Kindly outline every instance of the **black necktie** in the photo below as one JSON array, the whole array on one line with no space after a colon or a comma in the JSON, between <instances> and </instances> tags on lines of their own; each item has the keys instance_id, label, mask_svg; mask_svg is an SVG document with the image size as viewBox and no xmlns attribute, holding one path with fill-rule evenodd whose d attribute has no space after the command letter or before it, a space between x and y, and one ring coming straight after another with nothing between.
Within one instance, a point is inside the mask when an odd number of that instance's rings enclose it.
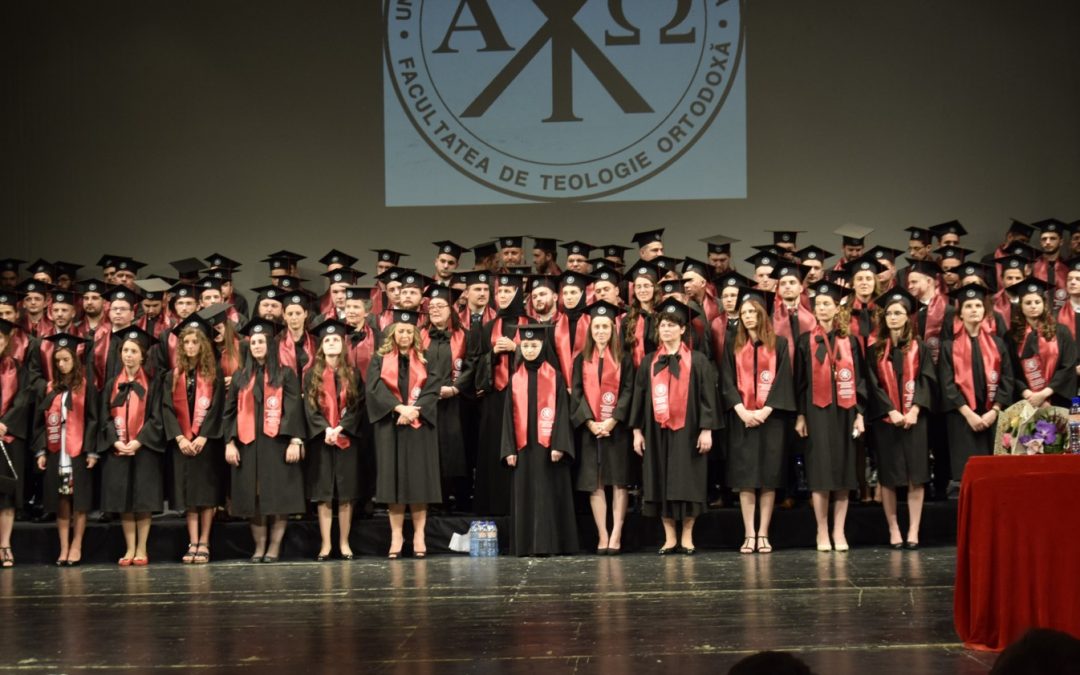
<instances>
[{"instance_id":1,"label":"black necktie","mask_svg":"<svg viewBox=\"0 0 1080 675\"><path fill-rule=\"evenodd\" d=\"M667 367L673 377L678 378L680 372L679 367L680 353L673 354L665 354L659 357L653 367L653 376L658 374Z\"/></svg>"}]
</instances>

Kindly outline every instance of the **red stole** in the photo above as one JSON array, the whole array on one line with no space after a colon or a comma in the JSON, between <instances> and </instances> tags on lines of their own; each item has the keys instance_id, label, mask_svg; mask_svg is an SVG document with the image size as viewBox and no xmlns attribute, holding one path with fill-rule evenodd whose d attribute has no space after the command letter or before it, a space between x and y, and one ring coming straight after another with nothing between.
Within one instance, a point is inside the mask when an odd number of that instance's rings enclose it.
<instances>
[{"instance_id":1,"label":"red stole","mask_svg":"<svg viewBox=\"0 0 1080 675\"><path fill-rule=\"evenodd\" d=\"M1063 326L1068 329L1074 340L1076 339L1076 317L1077 313L1074 309L1071 301L1067 300L1063 305L1059 311L1056 318L1058 324Z\"/></svg>"},{"instance_id":2,"label":"red stole","mask_svg":"<svg viewBox=\"0 0 1080 675\"><path fill-rule=\"evenodd\" d=\"M256 406L254 394L255 368L243 388L237 393L237 438L241 443L246 445L252 443L256 439L255 426L255 416ZM283 386L273 386L270 381L268 371L264 368L263 375L263 434L272 439L278 435L282 418L283 392Z\"/></svg>"},{"instance_id":3,"label":"red stole","mask_svg":"<svg viewBox=\"0 0 1080 675\"><path fill-rule=\"evenodd\" d=\"M528 399L528 370L524 363L520 364L513 376L512 394L513 398L513 411L516 449L519 451L528 444L528 420L530 415L535 414L537 421L537 443L546 448L550 448L555 423L557 394L556 380L557 370L545 361L537 370L537 411L529 410Z\"/></svg>"},{"instance_id":4,"label":"red stole","mask_svg":"<svg viewBox=\"0 0 1080 675\"><path fill-rule=\"evenodd\" d=\"M502 391L507 385L509 381L509 358L514 354L510 353L501 353L497 355L492 353L497 362L493 374L494 386L496 391ZM504 337L502 330L502 317L497 317L492 325L491 336L491 347L493 348L500 337ZM516 345L521 342L515 332L513 339ZM522 322L520 317L515 320L518 325Z\"/></svg>"},{"instance_id":5,"label":"red stole","mask_svg":"<svg viewBox=\"0 0 1080 675\"><path fill-rule=\"evenodd\" d=\"M938 292L928 304L924 331L922 337L924 342L930 351L933 362L937 363L940 351L941 337L946 307L948 303L944 294Z\"/></svg>"},{"instance_id":6,"label":"red stole","mask_svg":"<svg viewBox=\"0 0 1080 675\"><path fill-rule=\"evenodd\" d=\"M385 304L385 290L380 286L376 286L372 292L370 300L370 312L376 316L380 316L383 312Z\"/></svg>"},{"instance_id":7,"label":"red stole","mask_svg":"<svg viewBox=\"0 0 1080 675\"><path fill-rule=\"evenodd\" d=\"M302 348L307 356L307 361L302 371L298 368L294 342L289 332L285 330L278 342L279 366L291 368L296 373L300 381L314 363L315 347L313 335L305 331L302 340Z\"/></svg>"},{"instance_id":8,"label":"red stole","mask_svg":"<svg viewBox=\"0 0 1080 675\"><path fill-rule=\"evenodd\" d=\"M993 296L993 310L1001 314L1007 326L1011 325L1011 315L1013 304L1007 291L1002 289Z\"/></svg>"},{"instance_id":9,"label":"red stole","mask_svg":"<svg viewBox=\"0 0 1080 675\"><path fill-rule=\"evenodd\" d=\"M920 372L919 353L920 345L914 339L910 344L907 352L904 356L902 378L904 391L902 402L897 387L896 374L891 361L891 351L894 346L891 339L886 339L883 353L877 360L876 366L879 377L885 388L894 409L904 414L908 413L913 405L916 388L916 379Z\"/></svg>"},{"instance_id":10,"label":"red stole","mask_svg":"<svg viewBox=\"0 0 1080 675\"><path fill-rule=\"evenodd\" d=\"M954 326L953 359L954 380L963 394L968 405L973 411L977 411L973 372L972 351L969 337L962 321L955 321ZM1001 356L989 330L982 324L977 338L979 346L986 383L986 403L988 407L992 406L999 382L1001 367Z\"/></svg>"},{"instance_id":11,"label":"red stole","mask_svg":"<svg viewBox=\"0 0 1080 675\"><path fill-rule=\"evenodd\" d=\"M355 333L345 338L348 349L346 356L349 363L358 373L362 382L366 380L369 365L376 348L374 330L369 326L365 324L363 328L365 332L364 338L358 341L353 340Z\"/></svg>"},{"instance_id":12,"label":"red stole","mask_svg":"<svg viewBox=\"0 0 1080 675\"><path fill-rule=\"evenodd\" d=\"M86 386L85 381L78 391L68 391L70 405L65 424L62 409L64 396L62 392L55 392L50 381L47 392L56 393L49 407L45 412L46 430L46 447L49 452L55 453L61 450L61 434L64 434L64 449L70 457L77 457L82 453L84 437L85 407Z\"/></svg>"},{"instance_id":13,"label":"red stole","mask_svg":"<svg viewBox=\"0 0 1080 675\"><path fill-rule=\"evenodd\" d=\"M556 351L562 373L566 382L571 382L573 361L583 350L589 328L590 320L589 315L583 312L579 316L575 329L574 347L570 347L570 317L565 314L560 314L555 323L554 336Z\"/></svg>"},{"instance_id":14,"label":"red stole","mask_svg":"<svg viewBox=\"0 0 1080 675\"><path fill-rule=\"evenodd\" d=\"M24 315L18 325L25 333L39 338L43 338L51 335L55 332L53 324L48 318L46 309L37 323L31 323L30 319L28 315Z\"/></svg>"},{"instance_id":15,"label":"red stole","mask_svg":"<svg viewBox=\"0 0 1080 675\"><path fill-rule=\"evenodd\" d=\"M110 414L119 440L125 443L137 437L145 423L146 407L146 401L149 396L149 382L144 370L140 368L134 381L127 378L126 369L117 377L112 390L109 394ZM122 384L138 384L142 389L144 393L140 396L129 387L126 392L122 404L118 400Z\"/></svg>"},{"instance_id":16,"label":"red stole","mask_svg":"<svg viewBox=\"0 0 1080 675\"><path fill-rule=\"evenodd\" d=\"M336 318L336 309L333 303L330 290L327 290L320 299L319 313Z\"/></svg>"},{"instance_id":17,"label":"red stole","mask_svg":"<svg viewBox=\"0 0 1080 675\"><path fill-rule=\"evenodd\" d=\"M621 380L621 365L614 358L609 344L605 349L604 369L600 375L600 352L595 348L591 359L583 359L583 365L582 375L585 397L593 414L593 419L598 422L603 422L611 418L618 400L618 396Z\"/></svg>"},{"instance_id":18,"label":"red stole","mask_svg":"<svg viewBox=\"0 0 1080 675\"><path fill-rule=\"evenodd\" d=\"M634 328L635 339L632 350L632 360L635 368L639 368L645 355L646 324L649 315L642 309L637 316Z\"/></svg>"},{"instance_id":19,"label":"red stole","mask_svg":"<svg viewBox=\"0 0 1080 675\"><path fill-rule=\"evenodd\" d=\"M777 295L773 316L773 327L777 337L782 337L788 342L788 353L793 355L798 335L793 335L791 330L790 313L784 301ZM802 303L804 296L800 296L797 316L799 335L811 332L817 324L812 311Z\"/></svg>"},{"instance_id":20,"label":"red stole","mask_svg":"<svg viewBox=\"0 0 1080 675\"><path fill-rule=\"evenodd\" d=\"M14 359L10 357L4 357L0 363L0 417L7 414L10 409L19 390L17 365ZM15 437L9 434L2 437L5 443L11 443Z\"/></svg>"},{"instance_id":21,"label":"red stole","mask_svg":"<svg viewBox=\"0 0 1080 675\"><path fill-rule=\"evenodd\" d=\"M179 337L170 331L167 338L167 347L169 367L171 368L175 368L177 360L177 352L179 344Z\"/></svg>"},{"instance_id":22,"label":"red stole","mask_svg":"<svg viewBox=\"0 0 1080 675\"><path fill-rule=\"evenodd\" d=\"M1056 289L1063 291L1066 289L1067 277L1069 269L1059 258L1053 262L1054 268L1054 284ZM1033 262L1032 273L1033 276L1047 283L1048 281L1050 263L1043 257L1041 256Z\"/></svg>"},{"instance_id":23,"label":"red stole","mask_svg":"<svg viewBox=\"0 0 1080 675\"><path fill-rule=\"evenodd\" d=\"M30 342L26 333L21 330L17 330L12 332L10 339L11 341L11 350L10 355L17 363L25 363L26 357Z\"/></svg>"},{"instance_id":24,"label":"red stole","mask_svg":"<svg viewBox=\"0 0 1080 675\"><path fill-rule=\"evenodd\" d=\"M835 334L832 348L828 343L828 336L819 324L815 326L809 337L810 356L812 367L812 399L815 406L826 409L832 402L834 388L837 407L845 409L855 407L857 400L854 362L850 340Z\"/></svg>"},{"instance_id":25,"label":"red stole","mask_svg":"<svg viewBox=\"0 0 1080 675\"><path fill-rule=\"evenodd\" d=\"M466 345L466 336L464 330L453 330L448 327L447 331L452 331L450 334L450 341L452 365L452 374L451 385L456 382L462 371L464 361ZM423 349L427 351L431 342L430 335L431 326L428 326L421 330L421 338Z\"/></svg>"},{"instance_id":26,"label":"red stole","mask_svg":"<svg viewBox=\"0 0 1080 675\"><path fill-rule=\"evenodd\" d=\"M391 352L387 353L383 358L380 377L391 393L402 403L414 407L428 378L427 368L414 349L410 349L408 355L409 362L408 385L409 389L407 397L403 397L398 385L399 369L399 353L396 348ZM422 422L419 416L409 425L415 428L420 429Z\"/></svg>"},{"instance_id":27,"label":"red stole","mask_svg":"<svg viewBox=\"0 0 1080 675\"><path fill-rule=\"evenodd\" d=\"M1046 340L1041 333L1037 333L1037 349L1032 356L1024 359L1025 348L1031 336L1032 329L1029 325L1025 330L1024 337L1019 348L1020 365L1029 389L1035 393L1047 387L1057 366L1059 355L1059 346L1056 339Z\"/></svg>"},{"instance_id":28,"label":"red stole","mask_svg":"<svg viewBox=\"0 0 1080 675\"><path fill-rule=\"evenodd\" d=\"M707 285L704 297L700 303L706 317L706 321L710 323L722 314L719 304L715 296L715 290L712 289L711 285Z\"/></svg>"},{"instance_id":29,"label":"red stole","mask_svg":"<svg viewBox=\"0 0 1080 675\"><path fill-rule=\"evenodd\" d=\"M336 373L331 367L325 367L321 376L321 389L319 397L320 408L328 424L328 428L335 428L340 424L343 413L347 406L347 387L344 382L338 391L336 380ZM338 436L335 444L338 448L344 450L351 446L351 441L344 432Z\"/></svg>"},{"instance_id":30,"label":"red stole","mask_svg":"<svg viewBox=\"0 0 1080 675\"><path fill-rule=\"evenodd\" d=\"M748 340L736 355L736 383L742 399L743 405L749 410L754 411L764 407L776 377L776 367L777 355L775 349L769 349L762 345L757 349L752 341Z\"/></svg>"},{"instance_id":31,"label":"red stole","mask_svg":"<svg viewBox=\"0 0 1080 675\"><path fill-rule=\"evenodd\" d=\"M723 356L725 347L728 330L728 317L725 311L711 322L711 333L713 345L713 351L714 359L718 364Z\"/></svg>"},{"instance_id":32,"label":"red stole","mask_svg":"<svg viewBox=\"0 0 1080 675\"><path fill-rule=\"evenodd\" d=\"M649 365L651 377L651 395L654 419L660 424L661 428L676 431L681 429L685 426L689 395L689 386L691 377L692 355L690 348L683 342L674 356L678 355L678 377L672 375L670 366L664 368L658 373L654 372L656 365L661 358L668 355L662 345L654 354L653 359Z\"/></svg>"},{"instance_id":33,"label":"red stole","mask_svg":"<svg viewBox=\"0 0 1080 675\"><path fill-rule=\"evenodd\" d=\"M233 338L233 345L234 352L230 353L223 345L221 356L219 360L219 364L225 377L231 377L240 368L239 357L239 347L240 343L239 339Z\"/></svg>"},{"instance_id":34,"label":"red stole","mask_svg":"<svg viewBox=\"0 0 1080 675\"><path fill-rule=\"evenodd\" d=\"M193 440L198 434L211 406L214 390L214 379L208 379L196 372L194 419L190 418L188 409L187 388L187 372L174 370L174 380L171 394L177 421L184 437Z\"/></svg>"},{"instance_id":35,"label":"red stole","mask_svg":"<svg viewBox=\"0 0 1080 675\"><path fill-rule=\"evenodd\" d=\"M108 355L111 342L111 326L103 320L94 331L93 342L93 364L97 386L102 388L106 380L106 371Z\"/></svg>"},{"instance_id":36,"label":"red stole","mask_svg":"<svg viewBox=\"0 0 1080 675\"><path fill-rule=\"evenodd\" d=\"M472 317L472 313L467 305L459 310L458 314L463 326L469 329L473 328ZM489 306L485 306L478 324L475 324L480 326L496 318L496 313L494 309Z\"/></svg>"}]
</instances>

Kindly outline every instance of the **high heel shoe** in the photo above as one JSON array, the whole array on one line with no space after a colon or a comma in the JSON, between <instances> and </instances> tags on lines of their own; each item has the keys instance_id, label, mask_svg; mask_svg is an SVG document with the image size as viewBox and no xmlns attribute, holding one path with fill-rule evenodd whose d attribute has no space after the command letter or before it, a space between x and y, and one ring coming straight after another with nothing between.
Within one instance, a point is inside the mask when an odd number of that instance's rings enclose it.
<instances>
[{"instance_id":1,"label":"high heel shoe","mask_svg":"<svg viewBox=\"0 0 1080 675\"><path fill-rule=\"evenodd\" d=\"M816 547L818 552L832 552L833 548L830 542L827 539L825 543L818 542Z\"/></svg>"},{"instance_id":2,"label":"high heel shoe","mask_svg":"<svg viewBox=\"0 0 1080 675\"><path fill-rule=\"evenodd\" d=\"M388 553L388 559L392 560L396 560L400 558L401 554L401 550L396 551L392 551Z\"/></svg>"}]
</instances>

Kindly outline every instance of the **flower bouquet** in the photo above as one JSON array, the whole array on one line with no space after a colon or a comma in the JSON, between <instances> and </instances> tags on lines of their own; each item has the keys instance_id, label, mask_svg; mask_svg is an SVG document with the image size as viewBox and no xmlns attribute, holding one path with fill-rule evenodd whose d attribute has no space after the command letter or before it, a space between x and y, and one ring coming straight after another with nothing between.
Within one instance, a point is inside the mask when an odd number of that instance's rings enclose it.
<instances>
[{"instance_id":1,"label":"flower bouquet","mask_svg":"<svg viewBox=\"0 0 1080 675\"><path fill-rule=\"evenodd\" d=\"M1020 401L1004 411L1000 415L996 433L994 454L1032 455L1037 454L1061 454L1067 451L1068 439L1068 410L1060 407L1034 408L1025 401Z\"/></svg>"}]
</instances>

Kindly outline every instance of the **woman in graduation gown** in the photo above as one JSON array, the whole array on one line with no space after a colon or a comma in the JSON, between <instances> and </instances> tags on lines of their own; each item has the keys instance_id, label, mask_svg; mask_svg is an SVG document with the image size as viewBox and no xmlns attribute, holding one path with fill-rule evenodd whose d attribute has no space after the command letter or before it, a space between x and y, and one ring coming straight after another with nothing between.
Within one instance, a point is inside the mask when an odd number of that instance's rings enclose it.
<instances>
[{"instance_id":1,"label":"woman in graduation gown","mask_svg":"<svg viewBox=\"0 0 1080 675\"><path fill-rule=\"evenodd\" d=\"M633 400L634 373L631 355L624 352L615 327L615 319L622 310L610 303L599 301L586 308L590 316L589 331L582 351L573 362L570 420L581 430L575 486L577 490L589 493L589 499L598 534L598 554L618 554L621 550L621 537L628 501L628 486L636 484L638 477L632 469L638 467L638 461L631 462L632 436L627 426ZM609 485L612 490L612 527L610 533L607 528L608 505L605 490Z\"/></svg>"},{"instance_id":2,"label":"woman in graduation gown","mask_svg":"<svg viewBox=\"0 0 1080 675\"><path fill-rule=\"evenodd\" d=\"M28 373L25 367L13 357L14 348L12 337L19 328L12 322L0 318L0 436L6 449L7 457L0 456L0 475L6 478L0 481L0 567L10 567L14 566L14 557L11 547L11 534L14 526L15 510L23 506L23 491L28 438L31 431L29 427L29 406L32 402Z\"/></svg>"},{"instance_id":3,"label":"woman in graduation gown","mask_svg":"<svg viewBox=\"0 0 1080 675\"><path fill-rule=\"evenodd\" d=\"M510 554L520 556L571 554L578 550L571 472L574 452L567 387L545 333L551 327L542 325L518 326L520 349L507 388L501 441L503 458L513 471L510 516Z\"/></svg>"},{"instance_id":4,"label":"woman in graduation gown","mask_svg":"<svg viewBox=\"0 0 1080 675\"><path fill-rule=\"evenodd\" d=\"M444 498L467 491L461 484L466 482L467 466L461 415L461 393L471 391L473 375L472 363L467 357L467 335L454 308L460 292L434 283L424 292L428 302L427 324L420 331L422 349L431 377L440 383L438 403L438 445Z\"/></svg>"},{"instance_id":5,"label":"woman in graduation gown","mask_svg":"<svg viewBox=\"0 0 1080 675\"><path fill-rule=\"evenodd\" d=\"M120 353L123 368L120 374L105 383L102 393L98 450L102 458L102 485L101 508L105 513L119 513L126 546L125 552L118 562L121 567L148 565L147 543L151 524L151 513L162 511L164 496L164 452L166 447L164 431L161 421L161 379L151 377L147 372L150 349L156 341L148 332L133 326L123 331Z\"/></svg>"},{"instance_id":6,"label":"woman in graduation gown","mask_svg":"<svg viewBox=\"0 0 1080 675\"><path fill-rule=\"evenodd\" d=\"M313 329L319 344L312 365L304 378L302 391L304 399L307 428L305 467L308 500L316 503L320 533L320 549L316 557L319 562L327 561L330 555L333 512L333 502L337 502L337 516L339 531L339 550L343 560L353 560L353 553L349 540L354 502L359 496L360 487L359 464L359 448L364 390L359 387L360 377L349 364L345 351L348 326L335 319L327 319Z\"/></svg>"},{"instance_id":7,"label":"woman in graduation gown","mask_svg":"<svg viewBox=\"0 0 1080 675\"><path fill-rule=\"evenodd\" d=\"M1052 290L1044 281L1031 277L1017 284L1020 310L1012 312L1012 325L1009 334L1009 349L1013 363L1013 371L1016 381L1014 392L1035 407L1058 406L1068 408L1077 392L1076 368L1078 356L1076 344L1067 329L1054 320L1051 305L1046 299Z\"/></svg>"},{"instance_id":8,"label":"woman in graduation gown","mask_svg":"<svg viewBox=\"0 0 1080 675\"><path fill-rule=\"evenodd\" d=\"M225 504L226 465L224 461L223 416L225 393L223 376L210 339L213 330L207 321L195 313L174 329L180 340L176 367L165 373L162 391L162 421L169 444L172 467L170 506L185 513L189 542L187 550L180 560L184 563L206 564L210 561L209 537L216 509Z\"/></svg>"},{"instance_id":9,"label":"woman in graduation gown","mask_svg":"<svg viewBox=\"0 0 1080 675\"><path fill-rule=\"evenodd\" d=\"M426 556L425 526L428 504L442 502L439 458L438 405L440 389L448 383L448 370L438 371L425 359L415 312L394 309L392 325L388 326L386 339L372 360L367 378L367 409L374 431L377 473L375 501L388 504L391 529L390 559L401 557L406 506L411 512L413 527L413 551L417 558Z\"/></svg>"},{"instance_id":10,"label":"woman in graduation gown","mask_svg":"<svg viewBox=\"0 0 1080 675\"><path fill-rule=\"evenodd\" d=\"M51 381L39 382L35 411L33 450L36 456L38 469L44 471L43 504L46 512L55 513L60 544L57 566L72 566L81 562L81 549L87 514L94 504L93 478L91 472L98 460L97 447L97 389L88 382L84 366L80 363L77 346L83 341L68 334L61 333L44 338L53 343Z\"/></svg>"},{"instance_id":11,"label":"woman in graduation gown","mask_svg":"<svg viewBox=\"0 0 1080 675\"><path fill-rule=\"evenodd\" d=\"M278 338L278 362L280 366L292 369L302 383L315 360L316 339L307 329L309 296L305 291L295 290L279 298L284 308L283 314L286 330L282 331Z\"/></svg>"},{"instance_id":12,"label":"woman in graduation gown","mask_svg":"<svg viewBox=\"0 0 1080 675\"><path fill-rule=\"evenodd\" d=\"M521 277L513 274L503 274L496 277L495 301L498 308L495 319L483 325L477 333L471 356L475 364L475 387L479 401L480 429L474 491L474 512L479 515L504 515L509 513L511 473L501 458L501 445L505 390L509 382L511 362L517 347L517 326L528 323L525 313Z\"/></svg>"},{"instance_id":13,"label":"woman in graduation gown","mask_svg":"<svg viewBox=\"0 0 1080 675\"><path fill-rule=\"evenodd\" d=\"M255 547L250 562L277 562L289 515L305 512L303 467L301 463L306 427L299 381L292 369L278 367L274 339L281 325L256 317L242 328L241 333L248 338L248 357L244 365L234 373L227 391L224 415L225 458L231 469L231 494L230 507L232 515L249 519Z\"/></svg>"},{"instance_id":14,"label":"woman in graduation gown","mask_svg":"<svg viewBox=\"0 0 1080 675\"><path fill-rule=\"evenodd\" d=\"M646 355L657 350L653 307L660 301L656 291L659 281L659 272L651 262L640 261L627 271L627 278L631 283L632 297L629 310L622 324L622 340L626 350L631 355L634 368L638 368Z\"/></svg>"},{"instance_id":15,"label":"woman in graduation gown","mask_svg":"<svg viewBox=\"0 0 1080 675\"><path fill-rule=\"evenodd\" d=\"M740 321L734 340L727 342L721 380L723 407L728 413L728 461L725 474L728 486L739 492L745 534L740 553L769 553L773 550L768 536L775 499L775 490L785 486L785 446L789 414L796 408L790 359L786 340L778 339L772 329L765 301L759 291L745 290L738 301ZM760 522L755 530L755 510Z\"/></svg>"},{"instance_id":16,"label":"woman in graduation gown","mask_svg":"<svg viewBox=\"0 0 1080 675\"><path fill-rule=\"evenodd\" d=\"M795 357L796 433L806 439L806 470L817 526L817 547L819 551L849 551L845 533L845 525L850 491L858 486L856 471L856 439L865 432L863 413L866 399L863 359L857 338L850 335L846 313L840 311L840 303L849 291L836 284L823 280L811 286L815 295L812 301L816 323L812 330L798 337ZM829 536L828 513L830 494L834 500L832 542Z\"/></svg>"},{"instance_id":17,"label":"woman in graduation gown","mask_svg":"<svg viewBox=\"0 0 1080 675\"><path fill-rule=\"evenodd\" d=\"M992 454L998 413L1012 403L1013 374L1011 360L1005 341L996 335L986 319L988 310L992 311L988 289L978 284L968 284L953 292L953 297L958 303L958 320L954 322L950 336L943 343L938 365L943 407L950 450L952 480L960 481L967 461L971 456Z\"/></svg>"},{"instance_id":18,"label":"woman in graduation gown","mask_svg":"<svg viewBox=\"0 0 1080 675\"><path fill-rule=\"evenodd\" d=\"M930 352L916 336L912 316L918 308L918 301L907 291L896 288L876 299L875 303L882 311L877 340L867 351L869 409L872 417L871 437L877 458L882 499L890 536L890 547L916 549L918 545L920 523L926 483L930 480L927 413L931 400L931 389L936 385L934 368ZM896 487L907 486L909 527L906 539L901 537L897 516Z\"/></svg>"},{"instance_id":19,"label":"woman in graduation gown","mask_svg":"<svg viewBox=\"0 0 1080 675\"><path fill-rule=\"evenodd\" d=\"M646 355L636 375L633 402L629 423L633 430L633 450L643 458L642 477L643 514L649 517L661 517L666 541L657 553L665 555L681 550L688 555L694 553L693 528L695 521L707 508L707 454L712 448L712 430L722 426L718 408L716 370L704 354L688 347L683 339L690 323L692 309L673 298L657 304L657 331L660 344L655 352ZM681 521L681 537L677 532L677 525Z\"/></svg>"}]
</instances>

